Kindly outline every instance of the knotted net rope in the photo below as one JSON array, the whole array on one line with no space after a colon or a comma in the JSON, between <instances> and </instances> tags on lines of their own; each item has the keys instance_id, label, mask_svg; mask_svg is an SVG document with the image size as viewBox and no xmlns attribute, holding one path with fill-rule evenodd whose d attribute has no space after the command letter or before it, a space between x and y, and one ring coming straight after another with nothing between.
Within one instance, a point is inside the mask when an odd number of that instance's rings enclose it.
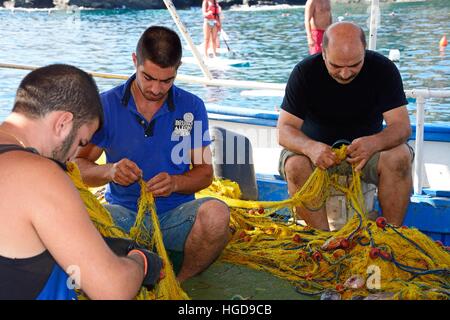
<instances>
[{"instance_id":1,"label":"knotted net rope","mask_svg":"<svg viewBox=\"0 0 450 320\"><path fill-rule=\"evenodd\" d=\"M165 277L150 291L142 287L135 299L142 300L156 299L167 300L174 300L189 299L188 295L184 292L177 280L163 243L159 222L156 213L154 199L151 193L145 192L145 182L140 181L141 191L141 195L138 201L138 210L135 222L129 233L116 226L110 214L102 205L95 195L90 192L88 188L83 182L78 167L73 163L68 163L68 173L78 190L92 221L101 234L106 237L110 237L130 239L135 241L149 250L156 251L163 261L164 265L163 270ZM151 215L152 226L152 230L148 230L144 224L145 214ZM79 297L82 299L87 297L80 292Z\"/></svg>"},{"instance_id":2,"label":"knotted net rope","mask_svg":"<svg viewBox=\"0 0 450 320\"><path fill-rule=\"evenodd\" d=\"M360 173L352 171L352 177L343 184L337 173L331 174L324 170L317 168L304 185L291 199L278 202L239 201L240 191L237 184L230 181L216 180L210 188L201 192L199 196L214 196L227 203L231 209L231 227L234 232L233 237L221 256L222 261L247 266L253 269L267 271L274 275L292 282L300 294L342 299L450 299L450 254L446 248L414 228L397 227L387 223L382 217L375 222L368 219L361 184ZM283 208L289 208L293 216L293 207L300 207L316 210L323 207L333 188L345 194L348 209L353 209L356 213L340 231L328 232L305 227L291 222L276 221L277 211ZM345 159L345 146L334 150L341 160Z\"/></svg>"},{"instance_id":3,"label":"knotted net rope","mask_svg":"<svg viewBox=\"0 0 450 320\"><path fill-rule=\"evenodd\" d=\"M358 299L374 297L384 299L450 299L450 254L445 247L435 242L415 228L399 227L388 224L382 220L375 222L368 220L361 185L360 173L352 171L352 177L343 184L337 173L331 174L317 167L302 188L292 198L282 201L247 201L239 199L241 193L237 183L224 180L215 180L210 187L198 193L197 197L213 196L227 203L231 212L230 227L233 231L233 236L220 258L221 261L242 265L258 270L262 270L293 283L298 292L304 295L320 296L326 294L344 299ZM164 248L152 195L142 191L135 223L129 235L115 225L111 216L82 182L78 169L73 165L69 165L70 174L82 196L92 220L102 235L129 238L156 250L164 259L166 276L155 290L150 292L142 288L137 299L187 299L188 297L178 284ZM300 207L316 210L324 206L333 188L342 192L346 197L348 209L353 208L355 214L341 230L332 233L301 226L285 220L285 216L278 214L280 210L288 208L294 216L292 208ZM147 211L151 214L154 230L151 234L144 227L143 220ZM340 159L345 159L345 146L334 150ZM145 190L143 180L140 189Z\"/></svg>"}]
</instances>

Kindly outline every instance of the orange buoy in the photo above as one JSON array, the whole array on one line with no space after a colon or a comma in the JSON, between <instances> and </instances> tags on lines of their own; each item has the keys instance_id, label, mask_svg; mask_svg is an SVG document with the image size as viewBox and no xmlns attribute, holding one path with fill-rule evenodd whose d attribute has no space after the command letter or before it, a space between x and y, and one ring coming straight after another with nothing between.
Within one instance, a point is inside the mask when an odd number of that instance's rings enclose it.
<instances>
[{"instance_id":1,"label":"orange buoy","mask_svg":"<svg viewBox=\"0 0 450 320\"><path fill-rule=\"evenodd\" d=\"M442 47L446 47L448 43L446 36L445 35L440 39L439 44L439 46Z\"/></svg>"}]
</instances>

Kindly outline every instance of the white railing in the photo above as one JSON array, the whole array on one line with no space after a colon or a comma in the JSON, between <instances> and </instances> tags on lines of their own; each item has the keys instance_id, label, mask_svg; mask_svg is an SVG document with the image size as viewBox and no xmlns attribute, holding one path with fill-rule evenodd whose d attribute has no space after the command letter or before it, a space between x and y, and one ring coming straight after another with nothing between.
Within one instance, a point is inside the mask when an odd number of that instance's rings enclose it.
<instances>
[{"instance_id":1,"label":"white railing","mask_svg":"<svg viewBox=\"0 0 450 320\"><path fill-rule=\"evenodd\" d=\"M433 98L450 98L450 90L417 89L405 90L406 97L416 99L416 131L414 173L414 190L415 194L421 194L423 189L424 181L424 153L423 149L424 135L424 125L425 103L426 99ZM208 79L201 77L184 75L178 74L177 81L193 84L198 84L212 86L228 87L248 89L241 92L242 96L261 95L270 95L283 96L284 92L285 84L275 83L267 83L252 81ZM125 80L129 78L129 75L124 75L86 71L93 76L101 78ZM39 67L34 66L11 64L0 63L0 68L5 68L27 70L33 70Z\"/></svg>"},{"instance_id":2,"label":"white railing","mask_svg":"<svg viewBox=\"0 0 450 320\"><path fill-rule=\"evenodd\" d=\"M285 84L275 83L266 83L254 81L227 80L213 79L208 79L203 77L177 74L176 78L178 82L182 82L186 83L206 85L208 86L227 87L260 90L266 90L279 91L282 96L284 93ZM112 79L127 80L129 77L129 75L114 74L108 73L102 73L91 71L86 71L94 77ZM38 68L38 66L25 65L2 63L0 63L0 68L18 69L23 70L28 70L32 71Z\"/></svg>"},{"instance_id":3,"label":"white railing","mask_svg":"<svg viewBox=\"0 0 450 320\"><path fill-rule=\"evenodd\" d=\"M415 89L411 90L405 90L405 93L408 98L416 98L416 126L414 172L414 194L422 194L423 187L424 181L424 152L423 148L424 136L424 127L425 103L426 99L431 98L450 98L450 90L441 90L419 89Z\"/></svg>"}]
</instances>

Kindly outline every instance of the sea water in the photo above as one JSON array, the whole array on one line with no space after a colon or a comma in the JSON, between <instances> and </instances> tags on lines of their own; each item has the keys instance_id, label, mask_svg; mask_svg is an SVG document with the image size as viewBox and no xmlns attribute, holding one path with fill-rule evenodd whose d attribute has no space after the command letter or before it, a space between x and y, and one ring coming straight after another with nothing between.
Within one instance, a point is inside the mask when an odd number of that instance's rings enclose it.
<instances>
[{"instance_id":1,"label":"sea water","mask_svg":"<svg viewBox=\"0 0 450 320\"><path fill-rule=\"evenodd\" d=\"M130 75L134 72L131 56L141 32L151 25L163 25L177 30L168 10L81 10L70 13L40 10L14 11L0 9L0 62L40 66L53 63L69 63L90 71ZM285 83L294 65L308 54L306 37L303 23L304 7L290 7L282 6L266 10L224 10L223 27L229 37L228 44L232 52L228 57L250 61L250 67L211 70L214 78ZM396 63L402 75L405 89L429 88L450 91L450 47L443 51L439 51L439 40L445 34L450 38L450 2L446 0L434 0L405 3L381 4L377 44L377 51L388 56L391 49L400 50L400 61ZM239 89L208 87L178 82L180 86L197 94L207 103L213 103L225 106L272 110L278 110L283 97L242 97ZM0 121L10 112L17 86L27 71L0 69ZM335 4L332 9L334 21L342 20L354 22L362 26L368 36L369 4ZM450 124L450 99L427 99L425 122ZM200 8L177 11L196 44L202 43L202 17ZM201 76L201 70L194 64L183 64L178 73ZM96 78L101 92L119 84L121 80L109 80ZM411 99L408 106L413 122L415 113L415 101ZM185 55L192 55L188 50L184 50Z\"/></svg>"}]
</instances>

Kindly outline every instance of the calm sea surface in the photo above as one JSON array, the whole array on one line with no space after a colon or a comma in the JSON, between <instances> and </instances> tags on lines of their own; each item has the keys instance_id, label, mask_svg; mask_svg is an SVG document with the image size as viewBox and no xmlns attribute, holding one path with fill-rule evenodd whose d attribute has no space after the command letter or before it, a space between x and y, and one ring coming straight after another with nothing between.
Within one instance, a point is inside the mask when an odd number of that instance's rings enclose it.
<instances>
[{"instance_id":1,"label":"calm sea surface","mask_svg":"<svg viewBox=\"0 0 450 320\"><path fill-rule=\"evenodd\" d=\"M86 70L131 75L133 71L131 56L140 35L147 26L158 24L177 29L167 10L132 11L128 10L82 10L74 14L41 11L15 12L0 9L0 62L35 65L39 66L56 62L73 64ZM380 25L378 32L377 51L388 56L390 49L398 49L401 53L401 60L397 64L403 78L405 89L422 88L445 89L450 90L450 45L445 52L439 52L438 42L445 33L450 39L450 0L433 0L428 2L381 4ZM246 68L230 68L226 70L211 70L216 78L284 83L296 63L307 55L307 45L303 23L304 8L294 7L288 9L270 10L224 10L224 28L230 38L229 45L237 58L248 60L251 65ZM202 97L206 103L216 103L221 105L273 110L280 105L282 97L242 97L238 89L211 88L177 83ZM16 88L26 71L0 69L0 120L4 119L11 109ZM369 5L339 5L333 6L333 20L342 19L360 24L368 34ZM427 102L426 122L450 124L450 99L432 99ZM200 7L189 10L179 10L179 15L187 27L195 43L202 43L202 23ZM196 65L182 64L179 74L202 75ZM104 91L122 82L114 80L96 79L100 89ZM412 119L414 120L415 101L411 100L409 107ZM184 55L191 54L186 49Z\"/></svg>"}]
</instances>

